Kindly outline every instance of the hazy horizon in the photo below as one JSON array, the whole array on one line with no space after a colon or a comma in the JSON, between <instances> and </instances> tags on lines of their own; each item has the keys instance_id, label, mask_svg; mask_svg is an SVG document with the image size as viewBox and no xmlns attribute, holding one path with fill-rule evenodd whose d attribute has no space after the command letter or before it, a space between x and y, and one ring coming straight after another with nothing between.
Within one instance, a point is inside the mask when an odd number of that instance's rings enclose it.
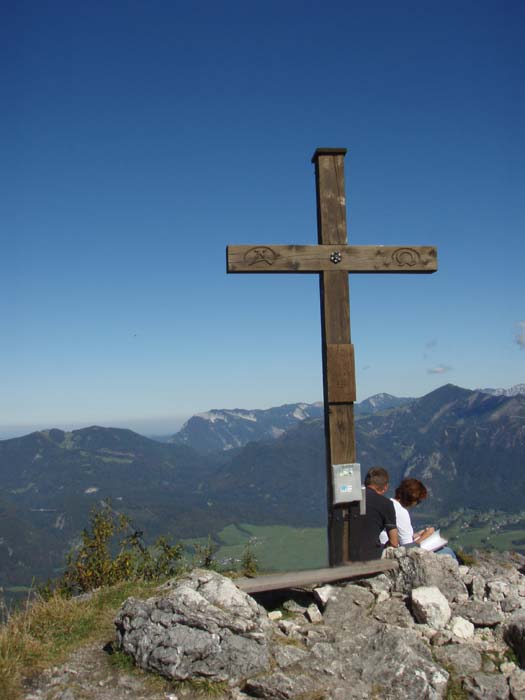
<instances>
[{"instance_id":1,"label":"hazy horizon","mask_svg":"<svg viewBox=\"0 0 525 700\"><path fill-rule=\"evenodd\" d=\"M270 405L258 406L251 405L247 406L229 406L223 405L211 406L187 415L181 416L150 418L123 418L77 421L73 422L59 419L54 421L23 424L0 424L0 440L21 437L36 431L52 429L59 429L67 432L93 426L130 429L146 437L160 437L172 434L178 431L187 420L193 416L213 410L232 410L236 409L253 410L265 410L283 405L278 402ZM481 387L461 387L473 390L490 388L493 389L509 389L524 382L517 382L509 386L499 387L488 384ZM285 403L316 403L316 401L304 401L298 400ZM362 399L358 399L358 403L378 394L373 394ZM407 397L409 394L395 395L400 398ZM424 394L410 398L418 398ZM391 393L389 392L376 392L380 393Z\"/></svg>"}]
</instances>

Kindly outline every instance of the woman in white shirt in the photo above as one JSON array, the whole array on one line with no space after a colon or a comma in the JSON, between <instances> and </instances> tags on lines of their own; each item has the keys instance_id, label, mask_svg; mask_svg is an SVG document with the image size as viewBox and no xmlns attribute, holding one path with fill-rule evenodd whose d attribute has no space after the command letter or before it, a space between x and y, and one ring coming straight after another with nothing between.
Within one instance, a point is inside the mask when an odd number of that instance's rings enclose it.
<instances>
[{"instance_id":1,"label":"woman in white shirt","mask_svg":"<svg viewBox=\"0 0 525 700\"><path fill-rule=\"evenodd\" d=\"M428 527L418 532L414 533L408 508L412 507L418 504L427 497L428 493L426 488L419 480L411 478L405 478L395 490L395 496L392 500L394 505L400 546L419 544L434 532L434 527ZM380 535L380 543L386 544L388 539L384 530Z\"/></svg>"}]
</instances>

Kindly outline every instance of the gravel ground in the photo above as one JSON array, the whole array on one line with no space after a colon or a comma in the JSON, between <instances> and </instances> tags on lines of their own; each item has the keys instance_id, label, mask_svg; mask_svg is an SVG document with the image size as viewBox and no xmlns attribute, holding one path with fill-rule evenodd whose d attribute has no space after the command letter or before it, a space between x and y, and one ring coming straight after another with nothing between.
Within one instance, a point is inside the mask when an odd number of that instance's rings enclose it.
<instances>
[{"instance_id":1,"label":"gravel ground","mask_svg":"<svg viewBox=\"0 0 525 700\"><path fill-rule=\"evenodd\" d=\"M65 663L48 669L34 679L26 686L24 700L130 700L195 700L204 698L202 694L196 693L189 688L170 690L162 689L162 681L154 680L138 671L122 669L112 663L110 654L99 644L94 644L77 649Z\"/></svg>"}]
</instances>

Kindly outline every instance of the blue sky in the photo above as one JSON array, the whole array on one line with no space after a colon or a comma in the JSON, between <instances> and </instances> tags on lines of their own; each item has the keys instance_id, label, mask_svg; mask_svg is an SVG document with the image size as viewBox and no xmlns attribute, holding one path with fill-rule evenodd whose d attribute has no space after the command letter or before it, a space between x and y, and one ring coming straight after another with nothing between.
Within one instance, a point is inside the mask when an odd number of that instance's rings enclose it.
<instances>
[{"instance_id":1,"label":"blue sky","mask_svg":"<svg viewBox=\"0 0 525 700\"><path fill-rule=\"evenodd\" d=\"M449 381L465 387L505 387L525 381L524 168L523 30L525 11L521 2L155 2L23 2L5 2L0 10L1 144L0 235L2 239L0 314L2 322L0 436L26 432L29 428L94 424L129 426L150 433L174 430L184 417L214 407L263 408L289 402L321 400L322 392L318 281L316 275L225 275L225 245L317 242L312 154L317 146L345 147L349 242L357 244L436 245L439 251L439 272L431 276L352 275L350 281L352 337L356 350L358 401L380 391L417 397Z\"/></svg>"}]
</instances>

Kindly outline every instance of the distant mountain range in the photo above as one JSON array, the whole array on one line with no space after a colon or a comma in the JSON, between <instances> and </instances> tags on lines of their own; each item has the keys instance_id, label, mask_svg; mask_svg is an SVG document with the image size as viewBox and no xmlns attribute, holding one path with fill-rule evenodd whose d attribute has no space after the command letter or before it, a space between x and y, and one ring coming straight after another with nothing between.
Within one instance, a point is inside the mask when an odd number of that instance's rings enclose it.
<instances>
[{"instance_id":1,"label":"distant mountain range","mask_svg":"<svg viewBox=\"0 0 525 700\"><path fill-rule=\"evenodd\" d=\"M287 431L304 421L323 417L323 404L319 402L311 404L304 403L290 404L265 410L217 409L191 417L178 432L166 440L171 443L185 445L191 447L201 454L208 454L223 450L230 450L244 446L253 441L261 441L279 438ZM415 399L396 397L386 393L379 393L355 405L355 415L367 415L387 410L408 404Z\"/></svg>"},{"instance_id":2,"label":"distant mountain range","mask_svg":"<svg viewBox=\"0 0 525 700\"><path fill-rule=\"evenodd\" d=\"M513 386L508 389L503 389L501 388L497 389L489 388L478 390L491 395L500 396L515 396L519 394L525 395L525 384L521 383Z\"/></svg>"},{"instance_id":3,"label":"distant mountain range","mask_svg":"<svg viewBox=\"0 0 525 700\"><path fill-rule=\"evenodd\" d=\"M321 405L296 404L263 411L213 411L189 421L173 443L161 443L122 429L93 427L71 432L48 430L0 442L0 585L14 585L51 575L63 565L66 553L77 540L93 505L110 500L114 508L129 514L135 524L152 538L162 533L171 533L175 539L202 536L215 532L232 522L305 526L323 525L326 518L326 497L324 435ZM461 507L514 511L523 509L525 486L525 394L493 395L448 384L419 399L397 399L384 394L370 399L356 410L356 445L363 471L379 463L389 469L393 486L406 474L422 479L431 492L427 507L439 515Z\"/></svg>"},{"instance_id":4,"label":"distant mountain range","mask_svg":"<svg viewBox=\"0 0 525 700\"><path fill-rule=\"evenodd\" d=\"M202 455L222 450L229 450L241 447L252 441L258 441L278 438L288 430L304 420L323 417L323 403L306 404L300 403L286 405L265 410L217 409L191 417L169 441L175 444L190 446Z\"/></svg>"}]
</instances>

